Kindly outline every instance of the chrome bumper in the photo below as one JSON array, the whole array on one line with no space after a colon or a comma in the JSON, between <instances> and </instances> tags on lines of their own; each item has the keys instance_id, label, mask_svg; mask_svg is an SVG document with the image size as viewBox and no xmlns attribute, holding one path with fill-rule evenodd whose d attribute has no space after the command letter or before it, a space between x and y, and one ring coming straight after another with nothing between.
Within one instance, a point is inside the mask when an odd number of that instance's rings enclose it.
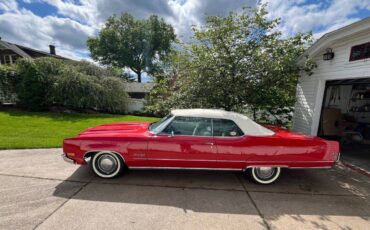
<instances>
[{"instance_id":1,"label":"chrome bumper","mask_svg":"<svg viewBox=\"0 0 370 230\"><path fill-rule=\"evenodd\" d=\"M336 158L335 164L338 164L340 160L340 157L341 153L339 151L338 155L337 160Z\"/></svg>"},{"instance_id":2,"label":"chrome bumper","mask_svg":"<svg viewBox=\"0 0 370 230\"><path fill-rule=\"evenodd\" d=\"M61 155L64 161L70 163L71 164L75 164L74 160L71 159L66 156L66 154L63 154Z\"/></svg>"}]
</instances>

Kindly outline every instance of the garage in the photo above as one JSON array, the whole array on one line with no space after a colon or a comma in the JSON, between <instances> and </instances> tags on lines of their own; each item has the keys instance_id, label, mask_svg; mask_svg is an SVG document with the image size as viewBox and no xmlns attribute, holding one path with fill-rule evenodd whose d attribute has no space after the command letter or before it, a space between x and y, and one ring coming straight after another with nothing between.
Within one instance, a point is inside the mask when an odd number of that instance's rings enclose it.
<instances>
[{"instance_id":1,"label":"garage","mask_svg":"<svg viewBox=\"0 0 370 230\"><path fill-rule=\"evenodd\" d=\"M342 157L343 162L353 165L370 173L370 36L370 18L362 20L338 29L324 35L320 38L298 59L298 63L304 64L308 57L315 61L317 66L311 75L304 72L301 73L298 81L297 88L295 109L293 121L293 129L296 131L333 140L340 141Z\"/></svg>"},{"instance_id":2,"label":"garage","mask_svg":"<svg viewBox=\"0 0 370 230\"><path fill-rule=\"evenodd\" d=\"M318 136L328 139L340 141L341 145L342 158L350 163L358 165L362 168L366 168L370 163L370 78L364 78L362 79L336 80L327 82L325 90L323 106L319 125Z\"/></svg>"}]
</instances>

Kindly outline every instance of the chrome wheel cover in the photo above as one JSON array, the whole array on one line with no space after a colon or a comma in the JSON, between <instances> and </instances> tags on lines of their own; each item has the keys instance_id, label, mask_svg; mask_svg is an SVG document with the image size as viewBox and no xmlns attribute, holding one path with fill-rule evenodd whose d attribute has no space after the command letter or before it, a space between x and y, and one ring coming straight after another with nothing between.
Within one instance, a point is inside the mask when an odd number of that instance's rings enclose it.
<instances>
[{"instance_id":1,"label":"chrome wheel cover","mask_svg":"<svg viewBox=\"0 0 370 230\"><path fill-rule=\"evenodd\" d=\"M267 180L274 176L275 172L276 172L276 168L270 167L258 167L255 169L256 175L257 176L262 180Z\"/></svg>"},{"instance_id":2,"label":"chrome wheel cover","mask_svg":"<svg viewBox=\"0 0 370 230\"><path fill-rule=\"evenodd\" d=\"M108 175L116 171L118 166L118 162L117 162L116 158L115 158L109 154L103 154L97 159L96 163L97 167L100 172L105 174Z\"/></svg>"}]
</instances>

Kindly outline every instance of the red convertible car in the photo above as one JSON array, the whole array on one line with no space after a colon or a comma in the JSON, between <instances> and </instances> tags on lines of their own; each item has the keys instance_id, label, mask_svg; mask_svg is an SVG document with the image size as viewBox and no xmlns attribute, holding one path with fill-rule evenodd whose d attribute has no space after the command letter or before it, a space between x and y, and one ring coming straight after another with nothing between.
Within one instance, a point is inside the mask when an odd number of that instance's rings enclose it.
<instances>
[{"instance_id":1,"label":"red convertible car","mask_svg":"<svg viewBox=\"0 0 370 230\"><path fill-rule=\"evenodd\" d=\"M145 168L191 169L239 170L246 171L253 181L262 184L269 184L277 180L282 168L323 168L332 167L339 159L339 142L325 140L320 138L296 133L283 129L270 126L261 126L245 116L237 113L220 110L198 109L186 109L182 110L173 110L170 114L159 121L154 123L144 122L121 122L102 125L85 130L76 137L65 139L63 145L63 157L67 161L79 164L85 164L90 161L95 174L103 178L112 178L117 176L122 172L128 169Z\"/></svg>"}]
</instances>

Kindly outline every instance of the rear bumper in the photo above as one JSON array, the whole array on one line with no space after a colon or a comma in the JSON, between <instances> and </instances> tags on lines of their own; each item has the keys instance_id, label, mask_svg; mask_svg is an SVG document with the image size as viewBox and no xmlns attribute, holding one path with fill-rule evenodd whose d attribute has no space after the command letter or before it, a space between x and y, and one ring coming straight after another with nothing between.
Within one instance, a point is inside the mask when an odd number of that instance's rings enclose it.
<instances>
[{"instance_id":1,"label":"rear bumper","mask_svg":"<svg viewBox=\"0 0 370 230\"><path fill-rule=\"evenodd\" d=\"M67 157L66 154L62 154L61 156L65 162L72 164L75 164L75 161Z\"/></svg>"},{"instance_id":2,"label":"rear bumper","mask_svg":"<svg viewBox=\"0 0 370 230\"><path fill-rule=\"evenodd\" d=\"M341 153L339 151L336 161L335 159L335 164L338 164L340 160L340 157Z\"/></svg>"}]
</instances>

